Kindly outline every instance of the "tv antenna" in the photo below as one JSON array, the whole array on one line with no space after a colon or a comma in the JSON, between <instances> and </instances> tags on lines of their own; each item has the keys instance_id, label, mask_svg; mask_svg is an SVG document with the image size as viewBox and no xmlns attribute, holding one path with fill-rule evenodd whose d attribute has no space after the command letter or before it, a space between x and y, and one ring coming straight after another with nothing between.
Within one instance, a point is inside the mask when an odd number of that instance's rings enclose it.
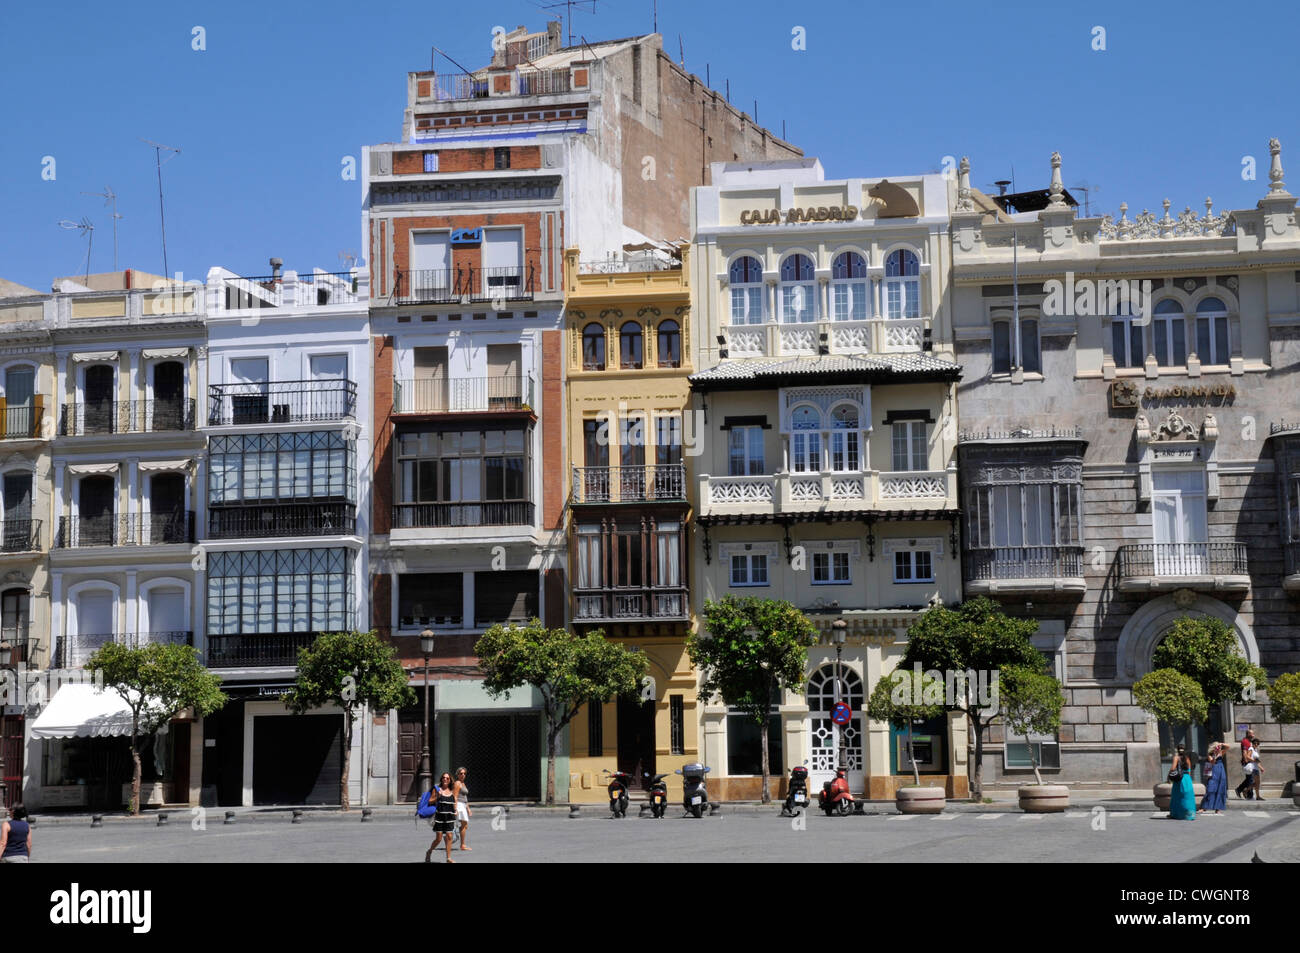
<instances>
[{"instance_id":1,"label":"tv antenna","mask_svg":"<svg viewBox=\"0 0 1300 953\"><path fill-rule=\"evenodd\" d=\"M169 274L166 248L164 204L161 171L162 162L161 157L163 150L170 152L169 161L182 151L178 148L169 146L149 140L141 138L140 141L144 142L155 149L157 174L159 187L161 236L164 265L163 274L165 278Z\"/></svg>"},{"instance_id":2,"label":"tv antenna","mask_svg":"<svg viewBox=\"0 0 1300 953\"><path fill-rule=\"evenodd\" d=\"M1084 193L1084 218L1090 218L1090 197L1092 193L1096 193L1101 191L1100 186L1090 184L1086 180L1070 188Z\"/></svg>"},{"instance_id":3,"label":"tv antenna","mask_svg":"<svg viewBox=\"0 0 1300 953\"><path fill-rule=\"evenodd\" d=\"M567 46L572 48L574 36L572 25L573 7L589 2L593 16L596 12L596 4L599 0L558 0L556 2L541 4L539 8L545 10L565 8L565 30L567 37Z\"/></svg>"},{"instance_id":4,"label":"tv antenna","mask_svg":"<svg viewBox=\"0 0 1300 953\"><path fill-rule=\"evenodd\" d=\"M122 217L116 210L116 195L110 186L106 186L104 192L100 193L82 191L82 195L96 195L106 199L105 206L111 205L112 209L111 217L113 230L114 252L114 259L113 271L118 271L118 256L117 223Z\"/></svg>"},{"instance_id":5,"label":"tv antenna","mask_svg":"<svg viewBox=\"0 0 1300 953\"><path fill-rule=\"evenodd\" d=\"M346 265L349 271L354 267L359 258L358 253L354 250L340 250L338 253L338 259Z\"/></svg>"},{"instance_id":6,"label":"tv antenna","mask_svg":"<svg viewBox=\"0 0 1300 953\"><path fill-rule=\"evenodd\" d=\"M94 226L84 215L80 222L74 222L70 220L60 220L57 224L62 228L69 230L78 230L82 236L87 238L87 249L83 280L88 280L89 267L93 242L93 234Z\"/></svg>"}]
</instances>

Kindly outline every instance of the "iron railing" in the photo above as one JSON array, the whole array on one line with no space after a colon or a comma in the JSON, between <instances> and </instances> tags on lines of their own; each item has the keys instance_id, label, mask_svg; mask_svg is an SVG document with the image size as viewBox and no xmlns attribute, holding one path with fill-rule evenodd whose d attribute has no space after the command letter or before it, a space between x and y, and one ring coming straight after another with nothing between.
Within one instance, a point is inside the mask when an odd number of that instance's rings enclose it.
<instances>
[{"instance_id":1,"label":"iron railing","mask_svg":"<svg viewBox=\"0 0 1300 953\"><path fill-rule=\"evenodd\" d=\"M1228 542L1178 543L1153 543L1131 544L1118 547L1120 578L1151 577L1174 577L1208 575L1247 575L1247 547L1244 542Z\"/></svg>"},{"instance_id":2,"label":"iron railing","mask_svg":"<svg viewBox=\"0 0 1300 953\"><path fill-rule=\"evenodd\" d=\"M114 514L92 517L60 517L53 548L75 548L105 546L176 544L196 542L194 510L165 514Z\"/></svg>"},{"instance_id":3,"label":"iron railing","mask_svg":"<svg viewBox=\"0 0 1300 953\"><path fill-rule=\"evenodd\" d=\"M454 413L508 411L519 410L533 405L532 379L529 374L494 377L421 379L399 379L394 382L394 413Z\"/></svg>"},{"instance_id":4,"label":"iron railing","mask_svg":"<svg viewBox=\"0 0 1300 953\"><path fill-rule=\"evenodd\" d=\"M356 507L351 503L319 502L315 503L288 503L225 507L210 507L208 513L208 537L214 539L349 535L356 534Z\"/></svg>"},{"instance_id":5,"label":"iron railing","mask_svg":"<svg viewBox=\"0 0 1300 953\"><path fill-rule=\"evenodd\" d=\"M484 268L466 265L445 269L400 270L396 272L393 299L396 304L446 304L503 301L501 302L531 301L534 296L534 267L530 264L525 266L511 266Z\"/></svg>"},{"instance_id":6,"label":"iron railing","mask_svg":"<svg viewBox=\"0 0 1300 953\"><path fill-rule=\"evenodd\" d=\"M685 502L685 464L676 464L600 467L573 467L573 500L575 504L673 501Z\"/></svg>"},{"instance_id":7,"label":"iron railing","mask_svg":"<svg viewBox=\"0 0 1300 953\"><path fill-rule=\"evenodd\" d=\"M31 639L31 625L30 620L22 620L4 625L0 630L0 644L6 647L10 652L9 667L16 669L21 666L30 667L36 648L36 641Z\"/></svg>"},{"instance_id":8,"label":"iron railing","mask_svg":"<svg viewBox=\"0 0 1300 953\"><path fill-rule=\"evenodd\" d=\"M332 421L354 418L356 409L356 383L350 380L338 379L309 380L215 384L209 386L209 413L208 422L209 426Z\"/></svg>"},{"instance_id":9,"label":"iron railing","mask_svg":"<svg viewBox=\"0 0 1300 953\"><path fill-rule=\"evenodd\" d=\"M412 503L394 504L392 515L392 529L429 528L447 528L477 526L531 525L534 521L534 504L530 501L492 501L488 502L462 502Z\"/></svg>"},{"instance_id":10,"label":"iron railing","mask_svg":"<svg viewBox=\"0 0 1300 953\"><path fill-rule=\"evenodd\" d=\"M151 644L194 645L193 632L184 630L132 633L81 633L64 635L60 640L55 666L63 668L83 667L90 656L104 645L115 642L136 650Z\"/></svg>"},{"instance_id":11,"label":"iron railing","mask_svg":"<svg viewBox=\"0 0 1300 953\"><path fill-rule=\"evenodd\" d=\"M299 649L309 647L317 637L316 632L295 632L291 633L243 633L232 635L208 635L205 662L209 668L225 668L249 665L293 665L297 663Z\"/></svg>"},{"instance_id":12,"label":"iron railing","mask_svg":"<svg viewBox=\"0 0 1300 953\"><path fill-rule=\"evenodd\" d=\"M999 547L968 550L965 554L964 564L967 580L1040 579L1075 578L1082 575L1082 546L1031 546L1027 547Z\"/></svg>"},{"instance_id":13,"label":"iron railing","mask_svg":"<svg viewBox=\"0 0 1300 953\"><path fill-rule=\"evenodd\" d=\"M75 436L98 434L185 431L195 429L195 401L191 398L160 400L104 401L64 404L60 411L59 436Z\"/></svg>"},{"instance_id":14,"label":"iron railing","mask_svg":"<svg viewBox=\"0 0 1300 953\"><path fill-rule=\"evenodd\" d=\"M433 79L432 98L439 101L452 101L490 98L494 77L508 75L502 72L486 73L479 74L459 73L439 73ZM512 94L524 96L568 93L571 89L569 68L549 69L525 69L515 69L511 87Z\"/></svg>"},{"instance_id":15,"label":"iron railing","mask_svg":"<svg viewBox=\"0 0 1300 953\"><path fill-rule=\"evenodd\" d=\"M298 273L290 271L279 275L254 277L232 276L224 278L224 310L239 310L269 307L299 307L320 306L335 303L356 303L359 295L359 275L356 271L331 273L320 271Z\"/></svg>"},{"instance_id":16,"label":"iron railing","mask_svg":"<svg viewBox=\"0 0 1300 953\"><path fill-rule=\"evenodd\" d=\"M641 587L643 588L574 589L574 617L576 621L686 620L689 615L688 590L684 587Z\"/></svg>"},{"instance_id":17,"label":"iron railing","mask_svg":"<svg viewBox=\"0 0 1300 953\"><path fill-rule=\"evenodd\" d=\"M40 540L41 520L6 518L0 526L0 551L10 553L35 551L40 549Z\"/></svg>"}]
</instances>

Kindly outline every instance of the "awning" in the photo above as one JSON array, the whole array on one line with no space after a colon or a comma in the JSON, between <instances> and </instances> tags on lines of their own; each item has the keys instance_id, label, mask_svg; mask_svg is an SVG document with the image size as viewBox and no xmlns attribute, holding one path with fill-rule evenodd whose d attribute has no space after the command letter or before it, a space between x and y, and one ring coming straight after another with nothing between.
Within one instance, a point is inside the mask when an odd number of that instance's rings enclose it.
<instances>
[{"instance_id":1,"label":"awning","mask_svg":"<svg viewBox=\"0 0 1300 953\"><path fill-rule=\"evenodd\" d=\"M122 697L115 691L108 689L99 692L93 684L69 683L59 687L54 696L31 726L31 734L37 738L102 737L130 736L132 727L131 711Z\"/></svg>"}]
</instances>

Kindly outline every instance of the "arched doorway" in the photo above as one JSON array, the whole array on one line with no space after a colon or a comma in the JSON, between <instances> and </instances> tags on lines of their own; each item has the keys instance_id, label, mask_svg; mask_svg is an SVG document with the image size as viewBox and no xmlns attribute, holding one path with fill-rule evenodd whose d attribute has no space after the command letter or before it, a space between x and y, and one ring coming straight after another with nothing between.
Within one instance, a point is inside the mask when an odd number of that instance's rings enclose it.
<instances>
[{"instance_id":1,"label":"arched doorway","mask_svg":"<svg viewBox=\"0 0 1300 953\"><path fill-rule=\"evenodd\" d=\"M810 784L813 791L820 790L822 783L834 778L839 749L843 744L845 765L848 769L847 777L852 790L860 791L864 783L863 730L861 710L864 699L862 678L848 666L841 664L841 684L837 689L834 663L827 663L818 668L809 679L807 696L810 712L809 740L810 744ZM847 725L839 726L832 721L831 713L836 701L846 701L855 713Z\"/></svg>"}]
</instances>

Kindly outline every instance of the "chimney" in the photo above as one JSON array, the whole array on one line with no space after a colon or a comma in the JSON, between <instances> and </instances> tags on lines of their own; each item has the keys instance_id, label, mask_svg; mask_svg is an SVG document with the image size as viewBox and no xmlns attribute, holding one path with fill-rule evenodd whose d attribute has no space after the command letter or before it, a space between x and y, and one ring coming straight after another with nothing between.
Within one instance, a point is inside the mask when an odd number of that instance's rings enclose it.
<instances>
[{"instance_id":1,"label":"chimney","mask_svg":"<svg viewBox=\"0 0 1300 953\"><path fill-rule=\"evenodd\" d=\"M558 20L547 22L548 46L548 52L555 52L562 47L562 39L561 35L562 27L562 23Z\"/></svg>"},{"instance_id":2,"label":"chimney","mask_svg":"<svg viewBox=\"0 0 1300 953\"><path fill-rule=\"evenodd\" d=\"M282 259L277 257L272 257L269 262L272 269L272 279L277 281L280 277L280 274L283 263Z\"/></svg>"}]
</instances>

